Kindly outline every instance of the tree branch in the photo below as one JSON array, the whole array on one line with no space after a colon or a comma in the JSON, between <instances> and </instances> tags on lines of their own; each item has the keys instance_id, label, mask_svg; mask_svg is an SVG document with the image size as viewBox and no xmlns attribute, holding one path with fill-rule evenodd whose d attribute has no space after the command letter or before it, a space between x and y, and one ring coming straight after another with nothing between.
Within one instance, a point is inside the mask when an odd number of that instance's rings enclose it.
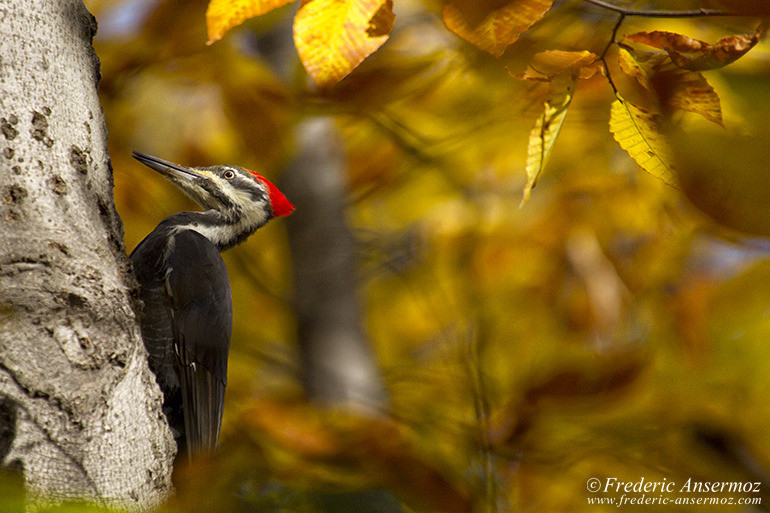
<instances>
[{"instance_id":1,"label":"tree branch","mask_svg":"<svg viewBox=\"0 0 770 513\"><path fill-rule=\"evenodd\" d=\"M605 57L611 46L617 42L616 39L617 33L625 18L625 14L621 14L618 19L614 26L610 39L599 57L603 60Z\"/></svg>"},{"instance_id":2,"label":"tree branch","mask_svg":"<svg viewBox=\"0 0 770 513\"><path fill-rule=\"evenodd\" d=\"M627 16L637 16L659 18L677 18L700 17L715 17L720 16L724 17L737 16L746 16L744 14L733 12L706 9L702 9L686 11L658 10L637 10L620 7L601 0L582 0L585 2Z\"/></svg>"}]
</instances>

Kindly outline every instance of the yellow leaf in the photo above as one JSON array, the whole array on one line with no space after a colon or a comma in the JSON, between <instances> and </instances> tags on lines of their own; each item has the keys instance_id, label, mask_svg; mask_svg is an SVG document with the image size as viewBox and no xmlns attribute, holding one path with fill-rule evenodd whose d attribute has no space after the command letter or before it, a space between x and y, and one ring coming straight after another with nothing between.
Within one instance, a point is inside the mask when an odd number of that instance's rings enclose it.
<instances>
[{"instance_id":1,"label":"yellow leaf","mask_svg":"<svg viewBox=\"0 0 770 513\"><path fill-rule=\"evenodd\" d=\"M464 3L468 0L456 0L446 3L443 12L443 20L448 29L477 47L497 57L501 56L507 47L516 41L521 34L527 30L545 14L551 7L553 0L508 0L503 6L497 7L500 2L488 4L483 3L475 9L471 9Z\"/></svg>"},{"instance_id":2,"label":"yellow leaf","mask_svg":"<svg viewBox=\"0 0 770 513\"><path fill-rule=\"evenodd\" d=\"M528 156L526 164L526 169L528 181L524 189L520 207L526 203L542 172L552 151L553 145L559 134L565 117L573 96L578 74L561 74L552 81L552 89L545 103L545 108L530 133L528 147Z\"/></svg>"},{"instance_id":3,"label":"yellow leaf","mask_svg":"<svg viewBox=\"0 0 770 513\"><path fill-rule=\"evenodd\" d=\"M723 125L722 114L719 96L700 72L686 70L677 66L667 54L635 51L628 47L621 46L619 53L619 64L622 71L635 78L642 86L656 94L662 107L686 110L703 116L716 124Z\"/></svg>"},{"instance_id":4,"label":"yellow leaf","mask_svg":"<svg viewBox=\"0 0 770 513\"><path fill-rule=\"evenodd\" d=\"M392 0L306 0L297 13L294 23L294 39L300 59L307 71L319 87L331 87L346 76L367 57L375 51L388 39L395 17L392 13Z\"/></svg>"},{"instance_id":5,"label":"yellow leaf","mask_svg":"<svg viewBox=\"0 0 770 513\"><path fill-rule=\"evenodd\" d=\"M614 138L620 145L644 170L669 184L674 184L674 176L671 163L671 153L668 142L665 137L660 131L657 116L642 108L619 98L611 105L610 122L610 130Z\"/></svg>"},{"instance_id":6,"label":"yellow leaf","mask_svg":"<svg viewBox=\"0 0 770 513\"><path fill-rule=\"evenodd\" d=\"M653 69L660 66L660 62L666 57L662 54L654 54L638 52L632 52L631 47L619 46L618 60L620 69L629 76L634 78L647 90L653 90L651 80L653 73Z\"/></svg>"},{"instance_id":7,"label":"yellow leaf","mask_svg":"<svg viewBox=\"0 0 770 513\"><path fill-rule=\"evenodd\" d=\"M206 18L208 37L206 45L210 45L222 38L227 31L251 18L262 15L272 10L287 4L295 0L210 0L206 13Z\"/></svg>"}]
</instances>

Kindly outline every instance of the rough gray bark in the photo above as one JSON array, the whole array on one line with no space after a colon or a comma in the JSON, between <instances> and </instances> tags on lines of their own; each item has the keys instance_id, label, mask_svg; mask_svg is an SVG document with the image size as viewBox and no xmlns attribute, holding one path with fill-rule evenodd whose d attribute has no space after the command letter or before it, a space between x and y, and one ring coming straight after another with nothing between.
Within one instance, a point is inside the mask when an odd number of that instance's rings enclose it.
<instances>
[{"instance_id":1,"label":"rough gray bark","mask_svg":"<svg viewBox=\"0 0 770 513\"><path fill-rule=\"evenodd\" d=\"M0 464L20 468L32 497L42 500L84 499L139 511L163 502L171 490L170 475L175 445L160 408L160 393L148 369L133 306L134 284L122 240L122 226L113 206L111 170L106 149L106 129L96 93L99 65L90 43L97 25L80 0L0 0L0 285Z\"/></svg>"},{"instance_id":2,"label":"rough gray bark","mask_svg":"<svg viewBox=\"0 0 770 513\"><path fill-rule=\"evenodd\" d=\"M298 337L305 389L310 399L326 403L343 404L372 409L386 408L389 399L368 339L361 328L361 310L356 276L355 241L344 220L344 159L332 118L312 118L299 124L295 131L296 156L283 176L281 188L297 207L297 211L286 220L292 255L295 285L295 305L298 321Z\"/></svg>"}]
</instances>

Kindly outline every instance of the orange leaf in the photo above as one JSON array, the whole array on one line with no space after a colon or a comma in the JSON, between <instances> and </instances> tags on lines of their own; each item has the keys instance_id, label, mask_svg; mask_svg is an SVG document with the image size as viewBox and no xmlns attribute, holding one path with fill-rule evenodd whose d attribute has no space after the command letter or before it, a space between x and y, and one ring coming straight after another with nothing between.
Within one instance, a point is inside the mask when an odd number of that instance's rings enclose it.
<instances>
[{"instance_id":1,"label":"orange leaf","mask_svg":"<svg viewBox=\"0 0 770 513\"><path fill-rule=\"evenodd\" d=\"M602 67L597 55L588 51L569 51L551 50L538 53L531 60L526 71L522 74L513 76L521 80L544 81L550 81L557 75L568 72L580 79L586 79L592 77L597 71L601 73Z\"/></svg>"},{"instance_id":2,"label":"orange leaf","mask_svg":"<svg viewBox=\"0 0 770 513\"><path fill-rule=\"evenodd\" d=\"M717 94L700 72L686 70L676 66L666 54L635 51L631 47L621 46L619 53L619 64L622 71L635 78L644 87L657 95L662 107L685 110L701 115L710 121L723 125L720 101Z\"/></svg>"},{"instance_id":3,"label":"orange leaf","mask_svg":"<svg viewBox=\"0 0 770 513\"><path fill-rule=\"evenodd\" d=\"M367 57L375 51L388 39L395 17L392 11L392 0L306 0L297 13L294 23L294 38L298 53L305 68L319 87L331 87L346 76Z\"/></svg>"},{"instance_id":4,"label":"orange leaf","mask_svg":"<svg viewBox=\"0 0 770 513\"><path fill-rule=\"evenodd\" d=\"M227 31L251 18L262 15L272 10L287 4L295 0L210 0L206 13L206 19L208 35L207 46L222 38Z\"/></svg>"},{"instance_id":5,"label":"orange leaf","mask_svg":"<svg viewBox=\"0 0 770 513\"><path fill-rule=\"evenodd\" d=\"M761 33L730 36L721 39L714 45L676 33L661 31L654 31L650 32L641 32L624 36L631 41L667 51L674 63L682 68L694 71L720 68L733 62L748 52L761 39Z\"/></svg>"},{"instance_id":6,"label":"orange leaf","mask_svg":"<svg viewBox=\"0 0 770 513\"><path fill-rule=\"evenodd\" d=\"M416 510L452 513L466 513L472 511L467 492L453 483L414 449L414 444L404 427L390 419L382 417L370 418L339 410L319 409L307 403L284 403L264 398L257 401L243 413L240 424L248 427L250 434L270 437L269 444L300 454L305 469L312 464L325 464L356 469L377 484L386 486Z\"/></svg>"},{"instance_id":7,"label":"orange leaf","mask_svg":"<svg viewBox=\"0 0 770 513\"><path fill-rule=\"evenodd\" d=\"M309 458L329 458L335 456L341 451L340 442L325 427L319 413L307 406L295 404L284 404L266 399L257 402L258 407L249 409L244 413L243 418L248 425L271 438L276 443Z\"/></svg>"},{"instance_id":8,"label":"orange leaf","mask_svg":"<svg viewBox=\"0 0 770 513\"><path fill-rule=\"evenodd\" d=\"M527 30L545 14L551 7L553 0L509 0L500 7L500 2L483 1L472 4L466 0L453 0L446 4L443 11L443 20L447 28L480 49L498 57L502 55L507 47L516 41L521 34Z\"/></svg>"}]
</instances>

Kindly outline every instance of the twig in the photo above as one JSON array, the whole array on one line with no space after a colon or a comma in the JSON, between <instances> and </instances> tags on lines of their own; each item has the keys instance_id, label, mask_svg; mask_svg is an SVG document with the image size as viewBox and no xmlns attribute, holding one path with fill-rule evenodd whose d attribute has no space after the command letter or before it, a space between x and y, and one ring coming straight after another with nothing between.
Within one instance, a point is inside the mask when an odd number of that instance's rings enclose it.
<instances>
[{"instance_id":1,"label":"twig","mask_svg":"<svg viewBox=\"0 0 770 513\"><path fill-rule=\"evenodd\" d=\"M616 43L616 39L617 33L619 29L623 22L626 15L621 13L613 29L610 39L599 57L604 61L606 55L612 44Z\"/></svg>"},{"instance_id":2,"label":"twig","mask_svg":"<svg viewBox=\"0 0 770 513\"><path fill-rule=\"evenodd\" d=\"M700 17L715 17L746 16L744 14L733 12L708 9L703 9L684 11L660 10L639 10L620 7L601 0L583 0L583 1L602 8L610 10L625 16L636 16L660 18L677 18Z\"/></svg>"},{"instance_id":3,"label":"twig","mask_svg":"<svg viewBox=\"0 0 770 513\"><path fill-rule=\"evenodd\" d=\"M619 14L618 19L613 28L611 36L606 46L600 55L600 59L604 67L605 74L615 96L619 97L618 89L612 79L609 67L606 59L606 55L612 45L617 43L616 38L618 32L626 16L623 12Z\"/></svg>"}]
</instances>

